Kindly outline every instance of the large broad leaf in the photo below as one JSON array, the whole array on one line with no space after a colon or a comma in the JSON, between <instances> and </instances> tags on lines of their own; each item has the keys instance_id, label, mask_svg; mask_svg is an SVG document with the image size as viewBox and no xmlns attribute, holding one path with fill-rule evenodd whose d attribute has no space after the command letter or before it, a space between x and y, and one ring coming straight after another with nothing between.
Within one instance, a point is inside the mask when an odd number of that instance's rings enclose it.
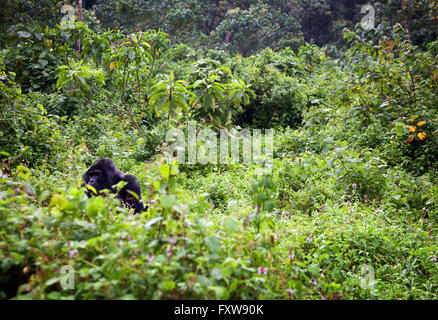
<instances>
[{"instance_id":1,"label":"large broad leaf","mask_svg":"<svg viewBox=\"0 0 438 320\"><path fill-rule=\"evenodd\" d=\"M221 249L220 246L220 241L218 237L213 235L205 238L205 243L208 249L213 253L219 253Z\"/></svg>"},{"instance_id":2,"label":"large broad leaf","mask_svg":"<svg viewBox=\"0 0 438 320\"><path fill-rule=\"evenodd\" d=\"M31 33L30 33L26 31L19 31L18 30L17 35L22 38L27 38L31 37Z\"/></svg>"},{"instance_id":3,"label":"large broad leaf","mask_svg":"<svg viewBox=\"0 0 438 320\"><path fill-rule=\"evenodd\" d=\"M162 206L162 207L167 209L171 208L174 203L175 203L177 199L175 195L171 195L163 194L160 197L160 203Z\"/></svg>"}]
</instances>

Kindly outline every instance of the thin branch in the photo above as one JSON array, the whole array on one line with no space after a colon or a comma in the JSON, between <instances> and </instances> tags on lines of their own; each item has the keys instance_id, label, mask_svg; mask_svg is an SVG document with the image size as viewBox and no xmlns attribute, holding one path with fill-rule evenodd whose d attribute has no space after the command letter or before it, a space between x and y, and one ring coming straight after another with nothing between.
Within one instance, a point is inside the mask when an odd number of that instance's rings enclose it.
<instances>
[{"instance_id":1,"label":"thin branch","mask_svg":"<svg viewBox=\"0 0 438 320\"><path fill-rule=\"evenodd\" d=\"M405 67L409 75L411 80L413 93L414 95L414 103L416 107L417 105L417 101L416 94L415 83L412 75L410 70L406 65Z\"/></svg>"},{"instance_id":2,"label":"thin branch","mask_svg":"<svg viewBox=\"0 0 438 320\"><path fill-rule=\"evenodd\" d=\"M129 117L131 122L137 129L139 133L144 140L145 141L147 141L146 137L143 133L143 131L135 119L133 113L123 108L119 105L112 102L107 99L104 98L103 100L113 107L112 109L108 109L98 106L93 103L87 98L85 98L86 102L91 105L95 108L105 112L108 112L116 114L123 116L127 116Z\"/></svg>"}]
</instances>

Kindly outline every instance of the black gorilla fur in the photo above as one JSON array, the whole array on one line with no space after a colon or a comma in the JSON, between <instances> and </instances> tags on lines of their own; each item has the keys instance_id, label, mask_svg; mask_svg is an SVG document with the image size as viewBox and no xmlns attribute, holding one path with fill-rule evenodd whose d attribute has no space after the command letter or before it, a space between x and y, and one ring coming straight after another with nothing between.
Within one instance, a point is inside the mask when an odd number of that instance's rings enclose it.
<instances>
[{"instance_id":1,"label":"black gorilla fur","mask_svg":"<svg viewBox=\"0 0 438 320\"><path fill-rule=\"evenodd\" d=\"M108 189L111 193L115 193L118 191L113 186L122 181L128 182L119 192L117 196L122 202L125 205L135 210L135 213L144 211L148 208L142 202L140 186L136 178L131 175L125 174L116 168L113 162L109 159L101 159L95 163L87 170L83 176L83 179L86 184L92 186L99 194L101 190ZM91 190L87 189L87 196L92 196L95 194ZM139 199L137 200L128 190L138 195Z\"/></svg>"}]
</instances>

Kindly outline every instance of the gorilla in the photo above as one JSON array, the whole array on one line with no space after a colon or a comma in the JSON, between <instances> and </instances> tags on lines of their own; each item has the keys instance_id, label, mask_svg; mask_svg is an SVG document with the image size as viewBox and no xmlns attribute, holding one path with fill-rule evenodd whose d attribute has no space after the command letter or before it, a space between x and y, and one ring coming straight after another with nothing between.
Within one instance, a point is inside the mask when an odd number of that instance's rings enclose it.
<instances>
[{"instance_id":1,"label":"gorilla","mask_svg":"<svg viewBox=\"0 0 438 320\"><path fill-rule=\"evenodd\" d=\"M87 170L83 176L83 179L86 185L92 186L97 192L99 194L102 189L107 189L112 193L116 193L117 189L113 186L122 181L128 182L118 193L117 198L119 198L123 204L130 208L134 208L134 213L144 212L147 208L142 202L140 186L136 178L131 175L125 174L116 168L113 162L109 159L101 159L96 162ZM89 197L95 195L94 192L87 188L87 194ZM133 196L130 192L134 193L138 196L138 200Z\"/></svg>"}]
</instances>

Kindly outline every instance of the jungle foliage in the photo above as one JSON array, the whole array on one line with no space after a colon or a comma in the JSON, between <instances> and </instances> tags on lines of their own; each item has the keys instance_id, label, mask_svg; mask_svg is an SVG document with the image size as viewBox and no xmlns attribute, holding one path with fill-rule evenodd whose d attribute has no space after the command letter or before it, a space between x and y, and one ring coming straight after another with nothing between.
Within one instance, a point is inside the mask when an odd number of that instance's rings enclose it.
<instances>
[{"instance_id":1,"label":"jungle foliage","mask_svg":"<svg viewBox=\"0 0 438 320\"><path fill-rule=\"evenodd\" d=\"M0 299L425 299L438 299L438 173L438 42L436 32L436 5L434 1L392 1L387 5L371 1L376 9L376 29L364 31L358 23L362 1L301 0L289 1L116 1L110 0L84 1L84 21L77 21L74 15L61 24L60 2L41 0L42 6L32 6L36 1L6 0L1 18L0 84ZM235 129L274 129L272 169L262 162L225 164L178 164L166 136L172 128L187 134L191 123L199 130L224 131L232 135ZM120 170L137 176L149 211L134 215L113 196L87 198L80 177L95 160L102 157L111 158ZM74 268L74 289L62 289L65 265ZM364 265L374 269L374 282L363 284Z\"/></svg>"}]
</instances>

